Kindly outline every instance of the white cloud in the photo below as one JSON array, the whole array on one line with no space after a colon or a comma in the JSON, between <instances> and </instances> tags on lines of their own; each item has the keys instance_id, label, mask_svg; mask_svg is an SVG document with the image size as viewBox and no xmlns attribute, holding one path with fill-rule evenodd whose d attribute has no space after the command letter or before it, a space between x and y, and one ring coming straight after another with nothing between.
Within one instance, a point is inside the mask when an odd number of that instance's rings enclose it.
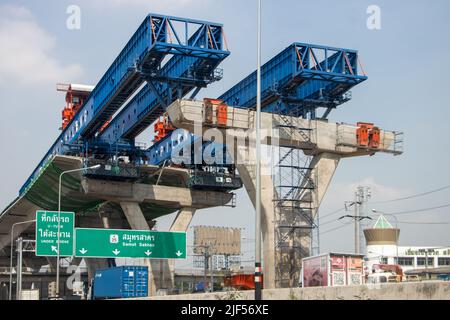
<instances>
[{"instance_id":1,"label":"white cloud","mask_svg":"<svg viewBox=\"0 0 450 320\"><path fill-rule=\"evenodd\" d=\"M30 11L25 6L1 5L0 10L0 56L0 83L7 83L16 82L23 85L29 85L43 83L55 83L59 81L71 81L78 78L82 72L81 66L77 64L66 65L50 54L56 45L56 40L47 31L40 27Z\"/></svg>"},{"instance_id":2,"label":"white cloud","mask_svg":"<svg viewBox=\"0 0 450 320\"><path fill-rule=\"evenodd\" d=\"M400 189L388 186L378 183L374 177L367 177L358 182L349 183L334 183L332 182L326 194L324 199L322 212L325 213L344 207L344 201L354 201L354 193L358 186L368 186L371 190L371 201L375 202L395 199L415 192L404 189Z\"/></svg>"}]
</instances>

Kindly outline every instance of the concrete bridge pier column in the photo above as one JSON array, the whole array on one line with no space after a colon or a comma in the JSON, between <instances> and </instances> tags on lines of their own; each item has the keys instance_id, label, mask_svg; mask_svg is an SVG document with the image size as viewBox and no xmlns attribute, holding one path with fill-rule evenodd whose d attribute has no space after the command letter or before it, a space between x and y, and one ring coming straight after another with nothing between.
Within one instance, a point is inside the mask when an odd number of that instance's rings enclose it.
<instances>
[{"instance_id":1,"label":"concrete bridge pier column","mask_svg":"<svg viewBox=\"0 0 450 320\"><path fill-rule=\"evenodd\" d=\"M174 288L174 269L175 261L172 259L169 260L165 259L146 259L146 262L149 269L149 296L155 295L158 289L170 289ZM130 225L133 229L146 230L151 230L142 212L138 203L132 202L121 202L120 204ZM179 211L172 224L169 231L186 231L191 221L196 210L195 208L187 207L188 208L183 208Z\"/></svg>"},{"instance_id":2,"label":"concrete bridge pier column","mask_svg":"<svg viewBox=\"0 0 450 320\"><path fill-rule=\"evenodd\" d=\"M179 232L186 232L189 226L196 211L196 209L191 207L187 207L179 210L169 230L169 231L174 232L178 231ZM168 271L170 275L170 287L173 288L175 287L175 259L168 259L168 265L169 269Z\"/></svg>"},{"instance_id":3,"label":"concrete bridge pier column","mask_svg":"<svg viewBox=\"0 0 450 320\"><path fill-rule=\"evenodd\" d=\"M157 289L168 289L172 281L173 277L171 274L168 261L165 259L145 259L147 265L149 269L149 278L148 282L149 292L149 296L156 295ZM145 218L139 205L139 203L135 202L121 202L120 204L129 223L132 229L141 230L152 230Z\"/></svg>"},{"instance_id":4,"label":"concrete bridge pier column","mask_svg":"<svg viewBox=\"0 0 450 320\"><path fill-rule=\"evenodd\" d=\"M264 289L270 289L275 288L275 233L274 222L275 216L273 200L275 191L272 176L267 172L271 172L269 168L262 165L262 172L268 174L262 174L261 181L261 191L262 237L263 244L262 248L263 252L263 261ZM251 165L237 164L236 166L248 194L254 206L255 206L256 191L256 165Z\"/></svg>"},{"instance_id":5,"label":"concrete bridge pier column","mask_svg":"<svg viewBox=\"0 0 450 320\"><path fill-rule=\"evenodd\" d=\"M78 222L85 226L92 228L100 228L102 227L106 229L121 229L124 227L122 221L120 218L122 213L120 209L114 207L107 203L102 204L97 212L93 212L92 215L96 215L98 216L79 217ZM88 282L90 283L92 278L94 277L97 269L107 268L111 265L108 264L108 259L100 258L84 258L84 259L88 273ZM75 258L70 264L78 264L81 262L81 258Z\"/></svg>"}]
</instances>

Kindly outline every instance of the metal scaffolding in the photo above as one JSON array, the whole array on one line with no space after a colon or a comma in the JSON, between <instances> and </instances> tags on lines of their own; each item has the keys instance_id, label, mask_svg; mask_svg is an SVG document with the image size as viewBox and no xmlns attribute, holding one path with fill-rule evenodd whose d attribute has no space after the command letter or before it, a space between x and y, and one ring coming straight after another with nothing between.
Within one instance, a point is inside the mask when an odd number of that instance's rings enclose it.
<instances>
[{"instance_id":1,"label":"metal scaffolding","mask_svg":"<svg viewBox=\"0 0 450 320\"><path fill-rule=\"evenodd\" d=\"M279 146L274 148L274 157L275 162L273 176L275 189L273 202L274 202L275 222L274 220L275 234L276 280L276 287L293 287L299 284L302 258L310 256L313 251L318 251L318 219L315 215L315 207L314 202L317 183L315 173L311 166L312 156L306 155L304 151L313 148L311 138L314 131L312 127L301 127L291 121L295 118L305 114L298 109L277 117L277 129L281 132L285 133L292 137L300 135L304 143L302 148L285 147Z\"/></svg>"}]
</instances>

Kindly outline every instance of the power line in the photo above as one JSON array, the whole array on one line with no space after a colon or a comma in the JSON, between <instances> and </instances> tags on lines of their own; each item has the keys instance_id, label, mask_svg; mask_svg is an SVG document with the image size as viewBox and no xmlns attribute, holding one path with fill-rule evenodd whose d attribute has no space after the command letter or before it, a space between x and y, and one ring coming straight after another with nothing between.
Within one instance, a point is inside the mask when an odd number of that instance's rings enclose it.
<instances>
[{"instance_id":1,"label":"power line","mask_svg":"<svg viewBox=\"0 0 450 320\"><path fill-rule=\"evenodd\" d=\"M441 225L446 225L450 224L450 221L440 222L422 222L414 221L416 222L408 221L398 221L399 224L415 224L432 225L438 225L443 224Z\"/></svg>"},{"instance_id":2,"label":"power line","mask_svg":"<svg viewBox=\"0 0 450 320\"><path fill-rule=\"evenodd\" d=\"M370 204L377 204L388 203L392 202L405 200L423 196L441 191L450 188L450 185L447 185L440 188L429 191L422 193L416 194L409 196L389 200L381 201L370 202ZM320 215L320 219L323 219L338 213L345 210L345 208L341 208L329 213L328 213L324 215ZM322 225L333 222L334 221L328 221L330 222L321 223L321 226Z\"/></svg>"},{"instance_id":3,"label":"power line","mask_svg":"<svg viewBox=\"0 0 450 320\"><path fill-rule=\"evenodd\" d=\"M426 192L400 198L382 201L370 202L373 204L387 203L399 201L406 200L414 198L423 196L434 193L450 188L450 185L449 185L436 189Z\"/></svg>"},{"instance_id":4,"label":"power line","mask_svg":"<svg viewBox=\"0 0 450 320\"><path fill-rule=\"evenodd\" d=\"M411 213L424 212L432 210L446 207L450 207L450 203L445 205L434 207L421 209L409 211L400 212L396 213L389 213L394 215L401 214L407 214ZM399 221L399 223L408 224L450 224L450 222L417 222ZM351 222L348 222L343 225L330 229L320 233L320 235L328 233L342 228L351 224ZM334 221L329 221L331 222L327 222L327 223L336 222Z\"/></svg>"},{"instance_id":5,"label":"power line","mask_svg":"<svg viewBox=\"0 0 450 320\"><path fill-rule=\"evenodd\" d=\"M344 210L345 210L345 208L341 208L325 215L319 217L322 219L326 218L327 217L340 212Z\"/></svg>"},{"instance_id":6,"label":"power line","mask_svg":"<svg viewBox=\"0 0 450 320\"><path fill-rule=\"evenodd\" d=\"M348 222L343 225L330 229L320 233L320 235L321 235L337 230L345 227L353 223L352 222L351 220L350 222Z\"/></svg>"},{"instance_id":7,"label":"power line","mask_svg":"<svg viewBox=\"0 0 450 320\"><path fill-rule=\"evenodd\" d=\"M414 213L425 213L428 211L430 211L442 208L449 207L450 207L450 204L446 204L442 205L433 207L425 208L414 210L407 211L393 212L386 212L387 214L398 215ZM380 215L384 213L380 211Z\"/></svg>"},{"instance_id":8,"label":"power line","mask_svg":"<svg viewBox=\"0 0 450 320\"><path fill-rule=\"evenodd\" d=\"M450 207L450 204L446 204L444 205L414 210L390 213L388 214L398 215L414 213L425 213L428 211L434 210L447 207ZM399 223L408 224L422 224L426 225L443 224L450 224L450 222L417 222L399 221ZM351 224L353 222L348 222L343 225L330 229L320 233L320 235L321 235L335 231L343 228ZM336 221L330 221L320 225L328 224ZM331 213L337 213L338 211ZM382 214L384 213L379 213Z\"/></svg>"}]
</instances>

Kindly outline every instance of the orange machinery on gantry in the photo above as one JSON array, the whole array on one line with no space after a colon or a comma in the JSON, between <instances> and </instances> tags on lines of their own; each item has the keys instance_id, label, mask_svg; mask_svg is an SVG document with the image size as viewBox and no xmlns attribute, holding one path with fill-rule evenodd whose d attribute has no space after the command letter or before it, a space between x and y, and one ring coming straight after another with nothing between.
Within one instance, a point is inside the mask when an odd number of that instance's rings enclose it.
<instances>
[{"instance_id":1,"label":"orange machinery on gantry","mask_svg":"<svg viewBox=\"0 0 450 320\"><path fill-rule=\"evenodd\" d=\"M57 84L57 91L66 92L66 104L62 112L62 123L61 130L64 130L71 121L83 104L85 100L89 95L94 88L94 86L85 85L79 84Z\"/></svg>"},{"instance_id":2,"label":"orange machinery on gantry","mask_svg":"<svg viewBox=\"0 0 450 320\"><path fill-rule=\"evenodd\" d=\"M356 130L357 142L359 146L367 147L372 148L378 148L380 144L380 129L377 127L372 123L358 122L357 125L358 128Z\"/></svg>"},{"instance_id":3,"label":"orange machinery on gantry","mask_svg":"<svg viewBox=\"0 0 450 320\"><path fill-rule=\"evenodd\" d=\"M155 132L154 138L154 142L157 142L161 140L171 133L173 131L176 129L171 123L167 115L163 115L163 116L158 118L154 125L154 134Z\"/></svg>"},{"instance_id":4,"label":"orange machinery on gantry","mask_svg":"<svg viewBox=\"0 0 450 320\"><path fill-rule=\"evenodd\" d=\"M214 122L213 117L214 119L214 111L215 109L216 125L219 127L225 127L227 124L227 113L228 107L226 103L222 100L218 99L204 98L205 114L205 124L213 124Z\"/></svg>"}]
</instances>

